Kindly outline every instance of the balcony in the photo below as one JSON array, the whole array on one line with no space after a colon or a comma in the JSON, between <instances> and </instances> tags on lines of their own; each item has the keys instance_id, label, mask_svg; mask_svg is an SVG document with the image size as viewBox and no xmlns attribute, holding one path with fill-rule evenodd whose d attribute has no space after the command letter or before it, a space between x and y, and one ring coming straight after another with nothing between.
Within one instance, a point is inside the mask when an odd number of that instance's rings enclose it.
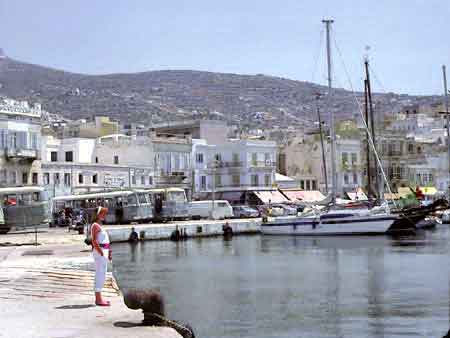
<instances>
[{"instance_id":1,"label":"balcony","mask_svg":"<svg viewBox=\"0 0 450 338\"><path fill-rule=\"evenodd\" d=\"M5 154L7 158L14 159L21 159L34 160L38 159L38 151L34 149L18 148L9 148L5 150Z\"/></svg>"},{"instance_id":2,"label":"balcony","mask_svg":"<svg viewBox=\"0 0 450 338\"><path fill-rule=\"evenodd\" d=\"M268 160L266 161L251 161L249 164L249 168L252 169L267 169L271 170L275 168L276 166L276 162Z\"/></svg>"},{"instance_id":3,"label":"balcony","mask_svg":"<svg viewBox=\"0 0 450 338\"><path fill-rule=\"evenodd\" d=\"M243 162L241 161L219 161L215 163L209 163L207 166L208 169L227 168L240 168L243 166Z\"/></svg>"}]
</instances>

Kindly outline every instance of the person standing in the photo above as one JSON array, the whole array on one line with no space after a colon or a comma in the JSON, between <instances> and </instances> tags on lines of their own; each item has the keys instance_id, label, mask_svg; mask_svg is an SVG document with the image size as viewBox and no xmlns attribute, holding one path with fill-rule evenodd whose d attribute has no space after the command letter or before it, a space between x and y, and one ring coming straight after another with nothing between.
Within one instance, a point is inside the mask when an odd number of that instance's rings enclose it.
<instances>
[{"instance_id":1,"label":"person standing","mask_svg":"<svg viewBox=\"0 0 450 338\"><path fill-rule=\"evenodd\" d=\"M101 226L109 209L102 207L98 207L96 214L94 217L94 221L91 227L92 248L95 267L95 283L94 287L95 291L95 304L99 306L110 306L110 302L103 300L101 292L106 278L106 276L108 261L112 259L112 255L109 238L107 233Z\"/></svg>"}]
</instances>

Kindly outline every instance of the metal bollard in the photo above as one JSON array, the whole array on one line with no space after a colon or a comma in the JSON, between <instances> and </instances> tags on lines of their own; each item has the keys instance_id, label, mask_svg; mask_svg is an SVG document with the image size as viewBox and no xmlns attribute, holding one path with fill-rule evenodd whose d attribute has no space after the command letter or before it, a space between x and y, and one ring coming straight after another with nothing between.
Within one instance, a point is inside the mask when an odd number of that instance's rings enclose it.
<instances>
[{"instance_id":1,"label":"metal bollard","mask_svg":"<svg viewBox=\"0 0 450 338\"><path fill-rule=\"evenodd\" d=\"M165 318L164 300L159 291L150 289L129 289L124 294L124 301L127 307L134 310L142 309L144 316L143 325L150 326L161 326L170 327L174 329L185 338L195 338L193 330L189 325L181 324L175 321Z\"/></svg>"}]
</instances>

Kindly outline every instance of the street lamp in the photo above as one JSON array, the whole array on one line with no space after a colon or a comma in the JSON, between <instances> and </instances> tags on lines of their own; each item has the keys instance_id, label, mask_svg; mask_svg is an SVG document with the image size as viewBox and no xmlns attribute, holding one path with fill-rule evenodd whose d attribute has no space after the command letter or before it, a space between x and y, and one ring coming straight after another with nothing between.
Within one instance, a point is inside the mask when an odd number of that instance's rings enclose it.
<instances>
[{"instance_id":1,"label":"street lamp","mask_svg":"<svg viewBox=\"0 0 450 338\"><path fill-rule=\"evenodd\" d=\"M220 161L219 161L216 159L215 159L211 162L212 174L212 202L210 214L210 218L213 219L213 215L215 207L215 186L216 174L216 170L218 166Z\"/></svg>"}]
</instances>

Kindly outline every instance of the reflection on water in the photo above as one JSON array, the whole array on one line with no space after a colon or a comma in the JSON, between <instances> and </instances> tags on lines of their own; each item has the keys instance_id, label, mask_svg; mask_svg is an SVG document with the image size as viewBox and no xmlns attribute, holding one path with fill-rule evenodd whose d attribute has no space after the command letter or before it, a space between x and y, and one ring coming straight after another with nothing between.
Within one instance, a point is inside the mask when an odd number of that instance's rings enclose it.
<instances>
[{"instance_id":1,"label":"reflection on water","mask_svg":"<svg viewBox=\"0 0 450 338\"><path fill-rule=\"evenodd\" d=\"M436 231L403 238L378 237L338 238L269 237L261 236L236 237L229 241L218 239L201 239L175 243L163 241L114 245L114 272L121 287L150 287L160 289L165 297L169 317L191 323L201 338L268 337L442 337L448 329L450 308L448 263L449 259L449 231L446 226Z\"/></svg>"}]
</instances>

